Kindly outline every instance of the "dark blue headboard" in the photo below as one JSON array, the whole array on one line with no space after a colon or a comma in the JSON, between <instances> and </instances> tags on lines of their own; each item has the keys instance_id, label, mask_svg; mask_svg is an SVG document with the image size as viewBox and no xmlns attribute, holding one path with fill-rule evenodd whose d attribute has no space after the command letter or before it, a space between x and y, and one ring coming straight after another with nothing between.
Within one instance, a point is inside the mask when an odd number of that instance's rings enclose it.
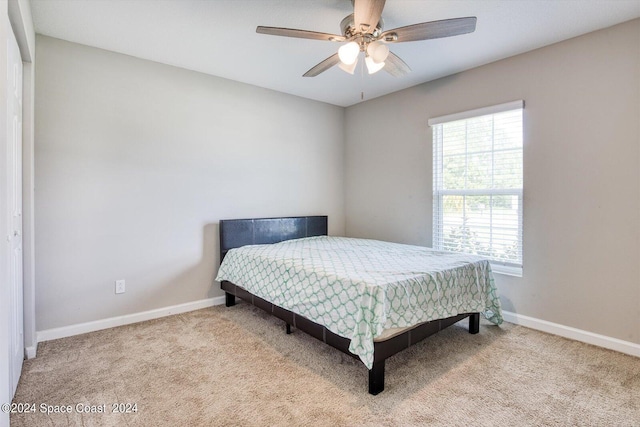
<instances>
[{"instance_id":1,"label":"dark blue headboard","mask_svg":"<svg viewBox=\"0 0 640 427\"><path fill-rule=\"evenodd\" d=\"M242 246L256 244L270 244L292 239L323 235L327 235L328 229L328 216L303 216L301 217L261 218L221 220L219 224L220 246L220 261L221 263L228 250Z\"/></svg>"}]
</instances>

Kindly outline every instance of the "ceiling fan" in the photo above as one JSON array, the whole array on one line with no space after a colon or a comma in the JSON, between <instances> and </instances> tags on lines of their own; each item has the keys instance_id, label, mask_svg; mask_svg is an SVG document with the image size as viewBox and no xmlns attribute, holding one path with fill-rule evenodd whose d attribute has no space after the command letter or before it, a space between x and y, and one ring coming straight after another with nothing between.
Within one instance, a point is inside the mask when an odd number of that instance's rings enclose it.
<instances>
[{"instance_id":1,"label":"ceiling fan","mask_svg":"<svg viewBox=\"0 0 640 427\"><path fill-rule=\"evenodd\" d=\"M367 69L370 75L382 69L396 77L401 77L411 71L408 65L390 50L385 44L433 39L447 37L469 33L475 31L477 17L467 17L425 22L389 30L383 32L383 21L381 17L386 0L352 0L354 12L343 19L340 24L342 35L332 34L289 28L258 26L256 32L262 34L338 42L348 42L340 47L337 53L327 58L307 71L303 77L314 77L336 65L350 74L354 73L360 53L364 54Z\"/></svg>"}]
</instances>

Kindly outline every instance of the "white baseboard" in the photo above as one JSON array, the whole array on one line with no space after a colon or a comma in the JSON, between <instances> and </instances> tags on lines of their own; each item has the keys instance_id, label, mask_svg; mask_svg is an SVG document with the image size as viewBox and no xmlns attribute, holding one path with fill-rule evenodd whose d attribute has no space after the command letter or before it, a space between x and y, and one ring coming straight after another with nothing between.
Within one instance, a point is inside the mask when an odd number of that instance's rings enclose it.
<instances>
[{"instance_id":1,"label":"white baseboard","mask_svg":"<svg viewBox=\"0 0 640 427\"><path fill-rule=\"evenodd\" d=\"M506 311L502 312L505 321L523 326L574 340L609 349L634 356L640 357L640 344L630 342L598 334L566 326L534 318Z\"/></svg>"},{"instance_id":2,"label":"white baseboard","mask_svg":"<svg viewBox=\"0 0 640 427\"><path fill-rule=\"evenodd\" d=\"M130 324L214 306L224 304L225 296L218 297L171 306L153 310L73 325L45 330L36 332L37 342L47 341ZM504 321L552 334L616 351L634 356L640 357L640 344L638 344L562 325L503 310ZM29 359L35 357L37 346L25 348L25 356Z\"/></svg>"},{"instance_id":3,"label":"white baseboard","mask_svg":"<svg viewBox=\"0 0 640 427\"><path fill-rule=\"evenodd\" d=\"M37 342L42 342L81 334L135 323L196 310L223 304L226 298L222 296L157 309L94 321L57 328L49 329L36 332Z\"/></svg>"}]
</instances>

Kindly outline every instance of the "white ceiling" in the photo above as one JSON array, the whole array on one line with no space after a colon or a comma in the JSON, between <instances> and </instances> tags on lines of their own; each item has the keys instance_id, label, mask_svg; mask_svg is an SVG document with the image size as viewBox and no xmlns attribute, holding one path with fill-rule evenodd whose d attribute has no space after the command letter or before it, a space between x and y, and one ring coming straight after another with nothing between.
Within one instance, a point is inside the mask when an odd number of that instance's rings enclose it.
<instances>
[{"instance_id":1,"label":"white ceiling","mask_svg":"<svg viewBox=\"0 0 640 427\"><path fill-rule=\"evenodd\" d=\"M425 41L390 44L391 51L401 57L414 71L405 77L395 78L383 71L373 75L358 71L352 76L335 67L314 78L302 78L303 73L338 50L339 44L333 42L288 38L257 34L255 30L258 25L294 28L340 34L339 22L352 11L351 0L31 0L34 23L37 33L230 79L341 106L349 106L361 101L361 91L369 99L626 21L640 17L640 0L387 0L383 15L385 30L426 21L471 16L477 16L477 27L474 33L449 38Z\"/></svg>"}]
</instances>

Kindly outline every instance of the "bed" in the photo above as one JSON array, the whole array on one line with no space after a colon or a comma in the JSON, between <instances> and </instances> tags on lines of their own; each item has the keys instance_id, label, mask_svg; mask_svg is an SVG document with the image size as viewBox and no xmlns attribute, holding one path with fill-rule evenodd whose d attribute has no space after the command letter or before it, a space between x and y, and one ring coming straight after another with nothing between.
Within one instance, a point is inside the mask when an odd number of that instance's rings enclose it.
<instances>
[{"instance_id":1,"label":"bed","mask_svg":"<svg viewBox=\"0 0 640 427\"><path fill-rule=\"evenodd\" d=\"M496 325L502 322L500 305L489 262L476 256L440 252L421 247L371 240L327 236L327 216L220 220L220 253L221 265L216 279L224 290L226 307L234 306L236 296L283 320L288 334L292 326L363 362L369 371L369 393L376 395L384 390L385 359L441 330L468 317L470 334L478 334L480 313Z\"/></svg>"}]
</instances>

